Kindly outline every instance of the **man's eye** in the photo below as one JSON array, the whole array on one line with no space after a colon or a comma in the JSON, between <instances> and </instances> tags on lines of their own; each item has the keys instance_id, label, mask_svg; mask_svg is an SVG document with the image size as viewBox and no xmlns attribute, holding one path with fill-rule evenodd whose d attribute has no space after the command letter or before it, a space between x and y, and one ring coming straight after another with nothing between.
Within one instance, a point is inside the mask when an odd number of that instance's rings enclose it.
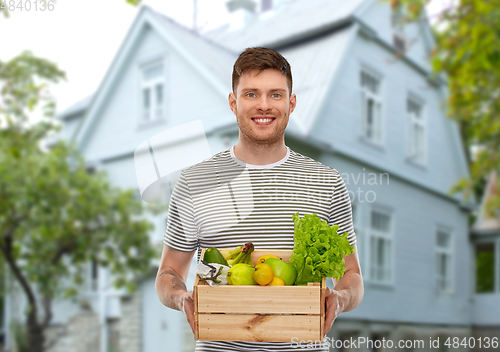
<instances>
[{"instance_id":1,"label":"man's eye","mask_svg":"<svg viewBox=\"0 0 500 352\"><path fill-rule=\"evenodd\" d=\"M251 98L255 97L257 96L253 93L247 93L247 96Z\"/></svg>"},{"instance_id":2,"label":"man's eye","mask_svg":"<svg viewBox=\"0 0 500 352\"><path fill-rule=\"evenodd\" d=\"M280 98L281 96L282 95L278 93L274 93L273 95L272 93L272 97L276 98Z\"/></svg>"}]
</instances>

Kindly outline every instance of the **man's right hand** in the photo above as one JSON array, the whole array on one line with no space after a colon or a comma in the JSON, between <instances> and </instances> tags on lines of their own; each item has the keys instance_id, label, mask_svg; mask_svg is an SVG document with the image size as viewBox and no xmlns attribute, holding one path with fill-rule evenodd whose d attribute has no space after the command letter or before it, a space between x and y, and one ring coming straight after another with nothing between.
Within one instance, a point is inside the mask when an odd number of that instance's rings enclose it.
<instances>
[{"instance_id":1,"label":"man's right hand","mask_svg":"<svg viewBox=\"0 0 500 352\"><path fill-rule=\"evenodd\" d=\"M188 291L185 284L193 256L196 251L186 252L176 250L164 245L159 267L155 283L156 292L161 302L167 307L181 311L186 315L186 318L194 334L194 308L193 291Z\"/></svg>"}]
</instances>

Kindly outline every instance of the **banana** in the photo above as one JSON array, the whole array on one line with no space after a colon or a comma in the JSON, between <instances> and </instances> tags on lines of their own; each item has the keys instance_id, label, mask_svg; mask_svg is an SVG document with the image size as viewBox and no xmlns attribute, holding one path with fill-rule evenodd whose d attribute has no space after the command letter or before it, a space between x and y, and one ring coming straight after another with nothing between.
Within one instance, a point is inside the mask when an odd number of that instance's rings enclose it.
<instances>
[{"instance_id":1,"label":"banana","mask_svg":"<svg viewBox=\"0 0 500 352\"><path fill-rule=\"evenodd\" d=\"M240 263L246 263L249 259L251 263L250 256L251 254L254 250L254 246L252 242L249 242L242 246L241 245L241 250L239 254L233 259L228 260L228 265L232 266L233 265Z\"/></svg>"},{"instance_id":2,"label":"banana","mask_svg":"<svg viewBox=\"0 0 500 352\"><path fill-rule=\"evenodd\" d=\"M248 254L247 259L245 263L248 264L252 266L254 266L254 264L252 260L251 259L251 254Z\"/></svg>"},{"instance_id":3,"label":"banana","mask_svg":"<svg viewBox=\"0 0 500 352\"><path fill-rule=\"evenodd\" d=\"M220 250L220 251L226 260L226 261L235 259L236 257L241 251L242 246L238 246L233 249L224 249Z\"/></svg>"}]
</instances>

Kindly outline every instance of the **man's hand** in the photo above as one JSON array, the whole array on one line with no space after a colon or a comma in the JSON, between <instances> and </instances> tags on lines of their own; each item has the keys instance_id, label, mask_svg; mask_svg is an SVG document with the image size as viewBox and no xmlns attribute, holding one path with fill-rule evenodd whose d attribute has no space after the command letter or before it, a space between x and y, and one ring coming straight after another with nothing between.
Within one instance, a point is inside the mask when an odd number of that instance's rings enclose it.
<instances>
[{"instance_id":1,"label":"man's hand","mask_svg":"<svg viewBox=\"0 0 500 352\"><path fill-rule=\"evenodd\" d=\"M340 292L328 287L326 288L325 297L326 308L325 319L325 335L330 330L333 325L334 320L338 317L338 315L344 311L344 306L342 298Z\"/></svg>"},{"instance_id":2,"label":"man's hand","mask_svg":"<svg viewBox=\"0 0 500 352\"><path fill-rule=\"evenodd\" d=\"M351 255L344 256L346 269L343 277L339 280L332 279L335 289L326 288L325 297L326 308L325 317L325 335L331 328L335 319L337 318L340 313L349 311L357 307L363 298L364 290L356 245L354 245L354 251Z\"/></svg>"},{"instance_id":3,"label":"man's hand","mask_svg":"<svg viewBox=\"0 0 500 352\"><path fill-rule=\"evenodd\" d=\"M189 324L193 332L193 334L195 333L194 320L194 306L193 291L186 291L180 298L180 304L181 308L180 310L184 313Z\"/></svg>"},{"instance_id":4,"label":"man's hand","mask_svg":"<svg viewBox=\"0 0 500 352\"><path fill-rule=\"evenodd\" d=\"M163 250L155 285L158 296L161 302L167 307L181 311L185 314L187 320L194 334L194 308L193 291L188 291L185 284L194 252L184 252L173 249L165 245Z\"/></svg>"}]
</instances>

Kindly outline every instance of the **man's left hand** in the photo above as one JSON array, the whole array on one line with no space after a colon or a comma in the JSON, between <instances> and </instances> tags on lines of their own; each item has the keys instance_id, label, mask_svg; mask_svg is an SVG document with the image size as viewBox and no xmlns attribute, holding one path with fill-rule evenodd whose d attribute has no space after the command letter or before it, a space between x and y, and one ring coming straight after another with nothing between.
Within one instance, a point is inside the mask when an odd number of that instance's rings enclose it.
<instances>
[{"instance_id":1,"label":"man's left hand","mask_svg":"<svg viewBox=\"0 0 500 352\"><path fill-rule=\"evenodd\" d=\"M334 321L339 314L343 312L344 308L344 305L342 297L342 293L336 290L327 287L325 294L326 311L325 318L325 335L330 330L332 326Z\"/></svg>"}]
</instances>

